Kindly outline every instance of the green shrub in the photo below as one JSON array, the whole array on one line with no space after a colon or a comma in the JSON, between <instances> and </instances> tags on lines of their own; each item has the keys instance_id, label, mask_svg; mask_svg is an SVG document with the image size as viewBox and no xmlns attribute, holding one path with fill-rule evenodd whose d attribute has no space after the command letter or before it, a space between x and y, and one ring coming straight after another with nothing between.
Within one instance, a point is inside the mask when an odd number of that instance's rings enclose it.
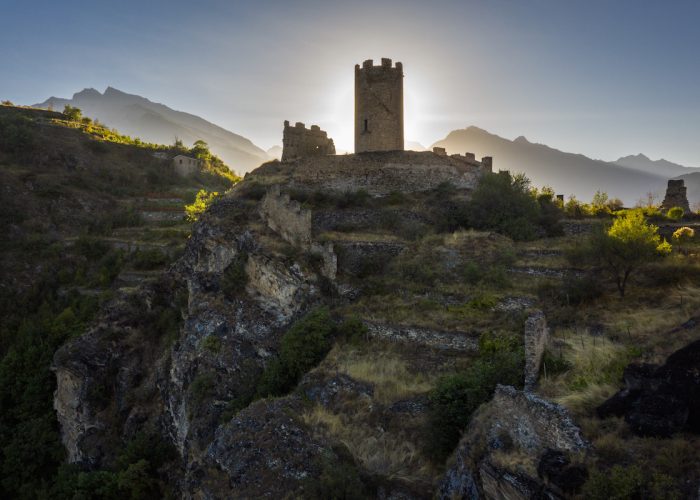
<instances>
[{"instance_id":1,"label":"green shrub","mask_svg":"<svg viewBox=\"0 0 700 500\"><path fill-rule=\"evenodd\" d=\"M568 371L573 365L562 356L553 354L550 350L545 350L542 360L541 371L542 375L551 376L557 375Z\"/></svg>"},{"instance_id":2,"label":"green shrub","mask_svg":"<svg viewBox=\"0 0 700 500\"><path fill-rule=\"evenodd\" d=\"M678 221L678 220L682 219L685 213L683 208L681 207L676 206L668 210L667 214L666 214L668 218L674 221Z\"/></svg>"},{"instance_id":3,"label":"green shrub","mask_svg":"<svg viewBox=\"0 0 700 500\"><path fill-rule=\"evenodd\" d=\"M516 240L527 240L532 239L536 236L541 214L540 206L530 193L529 179L521 175L511 176L509 172L500 172L496 174L487 174L482 177L473 192L472 197L467 206L467 222L469 226L479 229L489 229L498 231Z\"/></svg>"},{"instance_id":4,"label":"green shrub","mask_svg":"<svg viewBox=\"0 0 700 500\"><path fill-rule=\"evenodd\" d=\"M215 384L215 379L212 373L198 373L189 386L189 391L192 397L192 407L194 408L200 405L206 399L210 397L214 394Z\"/></svg>"},{"instance_id":5,"label":"green shrub","mask_svg":"<svg viewBox=\"0 0 700 500\"><path fill-rule=\"evenodd\" d=\"M364 189L361 189L356 191L343 193L337 200L337 207L342 209L344 208L361 207L366 206L371 198L370 194Z\"/></svg>"},{"instance_id":6,"label":"green shrub","mask_svg":"<svg viewBox=\"0 0 700 500\"><path fill-rule=\"evenodd\" d=\"M474 411L482 404L489 400L497 384L512 385L518 387L522 386L524 361L522 348L516 347L512 340L500 340L490 336L481 340L487 350L469 368L462 372L441 378L430 395L429 421L426 451L435 462L442 463L458 443L461 433L469 422Z\"/></svg>"},{"instance_id":7,"label":"green shrub","mask_svg":"<svg viewBox=\"0 0 700 500\"><path fill-rule=\"evenodd\" d=\"M244 291L248 281L248 277L245 268L248 257L246 253L240 252L225 269L221 279L220 287L225 296L230 299L234 298Z\"/></svg>"},{"instance_id":8,"label":"green shrub","mask_svg":"<svg viewBox=\"0 0 700 500\"><path fill-rule=\"evenodd\" d=\"M303 375L321 361L330 348L330 338L335 329L327 308L320 308L308 314L296 322L282 338L278 357L267 367L258 386L258 393L261 397L282 395L292 389Z\"/></svg>"}]
</instances>

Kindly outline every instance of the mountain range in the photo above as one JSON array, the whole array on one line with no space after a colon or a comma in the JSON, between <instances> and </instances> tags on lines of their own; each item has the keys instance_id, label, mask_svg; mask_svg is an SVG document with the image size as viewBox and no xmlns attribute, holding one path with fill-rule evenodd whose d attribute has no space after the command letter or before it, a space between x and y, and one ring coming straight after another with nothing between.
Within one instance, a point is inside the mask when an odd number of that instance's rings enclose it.
<instances>
[{"instance_id":1,"label":"mountain range","mask_svg":"<svg viewBox=\"0 0 700 500\"><path fill-rule=\"evenodd\" d=\"M642 154L624 157L612 162L592 159L580 154L564 152L542 144L533 143L521 136L512 141L490 133L477 127L471 127L453 131L432 146L445 147L449 154L469 152L475 153L477 157L490 156L494 157L494 170L506 170L525 173L535 186L551 186L558 194L573 195L583 201L589 201L597 190L606 192L612 197L620 198L626 205L633 205L639 200L647 198L647 193L652 193L659 202L663 198L668 179L677 177L686 179L690 204L700 201L700 175L695 175L700 169L687 167L664 160L653 161Z\"/></svg>"},{"instance_id":2,"label":"mountain range","mask_svg":"<svg viewBox=\"0 0 700 500\"><path fill-rule=\"evenodd\" d=\"M255 145L248 139L209 122L193 114L174 110L162 104L156 103L140 96L126 93L109 86L103 93L91 88L75 93L71 99L52 97L33 107L50 108L60 111L67 105L78 107L88 116L118 130L122 133L140 138L145 141L162 144L173 144L176 138L181 140L188 146L200 139L207 142L212 152L221 158L233 170L241 174L253 169L270 159L264 150Z\"/></svg>"},{"instance_id":3,"label":"mountain range","mask_svg":"<svg viewBox=\"0 0 700 500\"><path fill-rule=\"evenodd\" d=\"M700 168L691 168L662 159L652 160L643 154L626 156L611 162L592 159L580 154L564 152L543 144L532 143L522 136L511 140L492 134L473 125L464 129L455 130L431 146L445 147L449 154L472 152L478 157L493 156L495 170L506 170L525 173L535 186L551 186L558 194L573 195L584 201L589 201L597 190L605 191L612 197L618 197L627 205L632 205L652 193L658 201L662 200L668 178L681 178L685 180L691 205L700 201ZM246 138L207 121L193 114L175 110L140 96L108 87L103 93L91 88L75 93L71 99L52 97L34 107L60 109L67 105L79 107L85 114L125 133L149 142L172 144L176 137L188 145L199 139L206 141L214 153L221 157L230 168L239 173L245 173L272 159L281 157L281 146L275 146L265 151ZM416 142L406 141L406 149L425 150L423 146Z\"/></svg>"}]
</instances>

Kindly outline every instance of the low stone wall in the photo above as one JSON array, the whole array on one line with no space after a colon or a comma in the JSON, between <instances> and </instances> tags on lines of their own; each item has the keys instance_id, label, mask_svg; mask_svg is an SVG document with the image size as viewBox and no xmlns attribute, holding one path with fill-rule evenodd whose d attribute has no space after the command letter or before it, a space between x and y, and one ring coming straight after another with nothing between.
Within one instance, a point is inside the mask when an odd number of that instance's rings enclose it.
<instances>
[{"instance_id":1,"label":"low stone wall","mask_svg":"<svg viewBox=\"0 0 700 500\"><path fill-rule=\"evenodd\" d=\"M533 390L537 382L541 362L549 336L549 333L545 317L543 312L538 310L534 312L526 319L524 329L525 369L525 390L529 391Z\"/></svg>"},{"instance_id":2,"label":"low stone wall","mask_svg":"<svg viewBox=\"0 0 700 500\"><path fill-rule=\"evenodd\" d=\"M434 348L446 350L469 351L478 351L478 338L465 332L448 332L438 331L421 328L396 325L389 325L365 321L365 324L371 337L377 338L394 342L418 344Z\"/></svg>"},{"instance_id":3,"label":"low stone wall","mask_svg":"<svg viewBox=\"0 0 700 500\"><path fill-rule=\"evenodd\" d=\"M491 435L507 434L517 447L529 453L541 453L548 448L557 450L574 451L587 450L590 446L582 436L579 427L574 423L567 410L561 406L524 391L520 391L510 386L498 385L491 403L495 418L492 422Z\"/></svg>"}]
</instances>

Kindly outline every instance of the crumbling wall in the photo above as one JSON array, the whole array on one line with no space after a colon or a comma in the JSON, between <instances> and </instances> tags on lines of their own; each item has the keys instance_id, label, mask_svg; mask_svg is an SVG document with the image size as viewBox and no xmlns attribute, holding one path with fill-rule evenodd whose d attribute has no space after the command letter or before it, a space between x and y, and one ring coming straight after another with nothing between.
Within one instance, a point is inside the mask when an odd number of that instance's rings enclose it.
<instances>
[{"instance_id":1,"label":"crumbling wall","mask_svg":"<svg viewBox=\"0 0 700 500\"><path fill-rule=\"evenodd\" d=\"M288 121L284 121L282 162L298 158L317 156L333 155L336 153L333 140L327 136L327 132L323 131L316 125L312 125L310 129L306 129L304 123L298 122L292 127Z\"/></svg>"},{"instance_id":2,"label":"crumbling wall","mask_svg":"<svg viewBox=\"0 0 700 500\"><path fill-rule=\"evenodd\" d=\"M270 188L261 201L260 210L261 217L266 221L268 227L279 234L284 240L296 246L307 246L311 244L312 217L311 211L307 209L302 209L300 203L290 199L289 194L282 194L278 185Z\"/></svg>"},{"instance_id":3,"label":"crumbling wall","mask_svg":"<svg viewBox=\"0 0 700 500\"><path fill-rule=\"evenodd\" d=\"M529 391L533 390L537 382L541 362L549 335L545 316L543 312L538 310L532 313L525 321L524 334L525 364L525 390Z\"/></svg>"},{"instance_id":4,"label":"crumbling wall","mask_svg":"<svg viewBox=\"0 0 700 500\"><path fill-rule=\"evenodd\" d=\"M319 256L322 260L321 273L329 279L335 279L337 271L338 262L332 243L320 244L313 241L312 236L312 214L311 210L301 208L299 202L290 199L290 195L281 193L279 185L271 186L261 201L259 210L261 217L271 229L277 233L288 243Z\"/></svg>"},{"instance_id":5,"label":"crumbling wall","mask_svg":"<svg viewBox=\"0 0 700 500\"><path fill-rule=\"evenodd\" d=\"M684 180L680 179L681 180L669 180L668 182L666 194L661 206L662 210L668 210L674 207L680 207L687 213L691 213L687 196L687 189L684 184Z\"/></svg>"}]
</instances>

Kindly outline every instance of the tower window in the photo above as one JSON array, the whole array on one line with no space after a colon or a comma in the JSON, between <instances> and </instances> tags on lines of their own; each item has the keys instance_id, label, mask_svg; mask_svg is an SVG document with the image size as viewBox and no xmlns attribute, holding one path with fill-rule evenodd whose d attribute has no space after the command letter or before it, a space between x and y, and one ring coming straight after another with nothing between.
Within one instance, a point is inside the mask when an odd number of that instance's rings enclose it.
<instances>
[{"instance_id":1,"label":"tower window","mask_svg":"<svg viewBox=\"0 0 700 500\"><path fill-rule=\"evenodd\" d=\"M368 119L364 119L364 127L363 131L366 132L368 132Z\"/></svg>"}]
</instances>

